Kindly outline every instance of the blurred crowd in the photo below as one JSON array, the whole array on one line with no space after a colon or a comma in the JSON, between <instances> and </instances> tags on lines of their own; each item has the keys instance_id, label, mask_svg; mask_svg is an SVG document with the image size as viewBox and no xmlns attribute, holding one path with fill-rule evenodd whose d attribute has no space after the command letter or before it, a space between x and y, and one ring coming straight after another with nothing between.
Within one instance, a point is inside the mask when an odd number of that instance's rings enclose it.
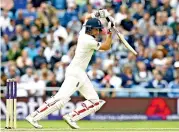
<instances>
[{"instance_id":1,"label":"blurred crowd","mask_svg":"<svg viewBox=\"0 0 179 132\"><path fill-rule=\"evenodd\" d=\"M116 35L114 34L113 44L111 50L104 52L95 52L88 68L87 73L95 88L99 89L105 89L109 88L115 90L112 92L99 92L100 97L152 97L155 95L146 91L147 88L160 89L170 88L173 89L179 89L179 0L92 0L13 0L2 0L0 21L1 37L0 45L1 49L0 55L1 57L1 86L6 86L6 78L16 78L18 83L18 96L39 96L46 95L50 96L55 94L56 90L46 91L46 87L60 87L64 79L65 70L68 65L74 56L79 32L83 24L85 15L92 12L97 9L107 9L115 19L117 28L125 37L125 38L138 53L136 57L123 46ZM179 97L179 92L173 92L169 93L160 93L157 95L164 97ZM124 92L125 88L137 89L139 91L134 93ZM105 30L104 30L98 40L103 41L105 37ZM73 96L80 96L78 92ZM105 19L101 21L106 25ZM120 92L115 92L116 88Z\"/></svg>"}]
</instances>

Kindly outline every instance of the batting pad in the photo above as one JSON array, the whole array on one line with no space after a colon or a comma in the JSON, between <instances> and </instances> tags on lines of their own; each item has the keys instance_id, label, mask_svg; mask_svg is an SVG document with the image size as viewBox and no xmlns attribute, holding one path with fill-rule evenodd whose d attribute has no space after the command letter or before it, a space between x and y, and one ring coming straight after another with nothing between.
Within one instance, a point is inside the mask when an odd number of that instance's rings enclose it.
<instances>
[{"instance_id":1,"label":"batting pad","mask_svg":"<svg viewBox=\"0 0 179 132\"><path fill-rule=\"evenodd\" d=\"M39 107L37 111L39 113L34 117L34 121L36 121L40 120L51 113L55 112L57 110L62 108L64 104L68 102L70 99L71 98L67 99L63 99L55 100L55 98L51 97L53 98L51 98L45 102L44 102L42 106Z\"/></svg>"},{"instance_id":2,"label":"batting pad","mask_svg":"<svg viewBox=\"0 0 179 132\"><path fill-rule=\"evenodd\" d=\"M75 121L77 121L83 118L92 113L94 113L100 109L105 103L105 101L103 100L99 100L99 102L93 103L92 101L88 100L85 101L71 113L68 115L70 115L72 120Z\"/></svg>"}]
</instances>

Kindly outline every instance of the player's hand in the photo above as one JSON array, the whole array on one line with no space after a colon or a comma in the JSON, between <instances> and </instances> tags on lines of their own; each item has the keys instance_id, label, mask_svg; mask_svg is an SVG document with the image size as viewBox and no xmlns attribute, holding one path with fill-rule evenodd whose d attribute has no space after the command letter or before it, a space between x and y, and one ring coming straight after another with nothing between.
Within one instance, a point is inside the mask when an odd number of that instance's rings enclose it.
<instances>
[{"instance_id":1,"label":"player's hand","mask_svg":"<svg viewBox=\"0 0 179 132\"><path fill-rule=\"evenodd\" d=\"M100 9L102 10L98 10L99 14L100 14L100 18L105 18L111 15L110 14L106 9Z\"/></svg>"},{"instance_id":2,"label":"player's hand","mask_svg":"<svg viewBox=\"0 0 179 132\"><path fill-rule=\"evenodd\" d=\"M110 14L106 9L101 9L96 11L95 10L92 14L93 19L94 17L99 18L105 18L111 15Z\"/></svg>"}]
</instances>

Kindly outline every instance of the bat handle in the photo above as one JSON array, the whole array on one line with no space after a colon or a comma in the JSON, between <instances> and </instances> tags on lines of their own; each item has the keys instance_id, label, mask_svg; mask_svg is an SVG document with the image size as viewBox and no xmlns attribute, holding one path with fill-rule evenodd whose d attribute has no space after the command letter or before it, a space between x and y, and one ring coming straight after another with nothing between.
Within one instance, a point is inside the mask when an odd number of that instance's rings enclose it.
<instances>
[{"instance_id":1,"label":"bat handle","mask_svg":"<svg viewBox=\"0 0 179 132\"><path fill-rule=\"evenodd\" d=\"M110 18L108 17L106 17L106 19L109 23L110 22ZM111 23L112 27L114 26L113 22L112 25Z\"/></svg>"}]
</instances>

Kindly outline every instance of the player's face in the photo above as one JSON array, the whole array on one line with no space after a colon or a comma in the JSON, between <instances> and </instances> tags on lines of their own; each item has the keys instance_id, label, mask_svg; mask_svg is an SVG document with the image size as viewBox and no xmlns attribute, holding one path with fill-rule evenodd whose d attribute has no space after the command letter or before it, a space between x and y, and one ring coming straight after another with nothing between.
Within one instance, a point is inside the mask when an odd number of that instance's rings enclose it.
<instances>
[{"instance_id":1,"label":"player's face","mask_svg":"<svg viewBox=\"0 0 179 132\"><path fill-rule=\"evenodd\" d=\"M95 27L92 31L92 34L95 36L99 35L100 31L99 29L95 29Z\"/></svg>"}]
</instances>

